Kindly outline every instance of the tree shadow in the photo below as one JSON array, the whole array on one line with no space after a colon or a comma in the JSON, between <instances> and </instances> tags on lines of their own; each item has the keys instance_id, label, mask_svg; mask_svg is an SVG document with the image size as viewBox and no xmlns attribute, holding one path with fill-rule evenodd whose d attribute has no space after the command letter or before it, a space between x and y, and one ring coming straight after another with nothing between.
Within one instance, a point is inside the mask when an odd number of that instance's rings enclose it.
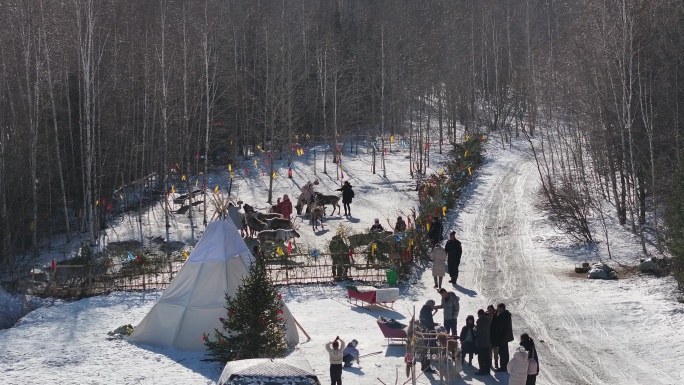
<instances>
[{"instance_id":1,"label":"tree shadow","mask_svg":"<svg viewBox=\"0 0 684 385\"><path fill-rule=\"evenodd\" d=\"M202 352L197 352L183 351L173 348L164 349L136 343L130 342L133 345L141 349L147 350L153 353L166 356L177 364L182 366L211 380L218 381L225 365L218 362L209 362L206 360L210 357Z\"/></svg>"}]
</instances>

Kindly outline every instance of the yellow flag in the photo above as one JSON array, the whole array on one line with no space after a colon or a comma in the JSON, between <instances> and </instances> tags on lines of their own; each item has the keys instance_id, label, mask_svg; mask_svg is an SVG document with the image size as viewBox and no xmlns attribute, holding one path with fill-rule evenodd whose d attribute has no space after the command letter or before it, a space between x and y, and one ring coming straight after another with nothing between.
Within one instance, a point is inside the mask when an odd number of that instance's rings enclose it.
<instances>
[{"instance_id":1,"label":"yellow flag","mask_svg":"<svg viewBox=\"0 0 684 385\"><path fill-rule=\"evenodd\" d=\"M231 171L232 171L232 164L228 164L228 170Z\"/></svg>"},{"instance_id":2,"label":"yellow flag","mask_svg":"<svg viewBox=\"0 0 684 385\"><path fill-rule=\"evenodd\" d=\"M119 196L120 200L123 200L124 198L122 194L120 192Z\"/></svg>"},{"instance_id":3,"label":"yellow flag","mask_svg":"<svg viewBox=\"0 0 684 385\"><path fill-rule=\"evenodd\" d=\"M447 211L447 207L445 206L443 206L442 209L443 216L446 216Z\"/></svg>"},{"instance_id":4,"label":"yellow flag","mask_svg":"<svg viewBox=\"0 0 684 385\"><path fill-rule=\"evenodd\" d=\"M276 177L276 172L273 172L272 174L272 178L275 179Z\"/></svg>"},{"instance_id":5,"label":"yellow flag","mask_svg":"<svg viewBox=\"0 0 684 385\"><path fill-rule=\"evenodd\" d=\"M308 134L306 134L306 139L310 139L310 135Z\"/></svg>"},{"instance_id":6,"label":"yellow flag","mask_svg":"<svg viewBox=\"0 0 684 385\"><path fill-rule=\"evenodd\" d=\"M469 141L470 140L470 136L468 135L466 135L466 141Z\"/></svg>"},{"instance_id":7,"label":"yellow flag","mask_svg":"<svg viewBox=\"0 0 684 385\"><path fill-rule=\"evenodd\" d=\"M183 250L182 253L183 259L187 260L189 256L187 252L188 251Z\"/></svg>"},{"instance_id":8,"label":"yellow flag","mask_svg":"<svg viewBox=\"0 0 684 385\"><path fill-rule=\"evenodd\" d=\"M257 145L257 149L261 149L261 147L258 143Z\"/></svg>"},{"instance_id":9,"label":"yellow flag","mask_svg":"<svg viewBox=\"0 0 684 385\"><path fill-rule=\"evenodd\" d=\"M371 255L374 256L375 256L375 252L376 252L377 245L376 243L372 243L371 248Z\"/></svg>"},{"instance_id":10,"label":"yellow flag","mask_svg":"<svg viewBox=\"0 0 684 385\"><path fill-rule=\"evenodd\" d=\"M394 135L391 135L390 138L390 143L393 143L394 141Z\"/></svg>"},{"instance_id":11,"label":"yellow flag","mask_svg":"<svg viewBox=\"0 0 684 385\"><path fill-rule=\"evenodd\" d=\"M426 226L427 231L430 231L430 223L427 223Z\"/></svg>"},{"instance_id":12,"label":"yellow flag","mask_svg":"<svg viewBox=\"0 0 684 385\"><path fill-rule=\"evenodd\" d=\"M198 185L198 179L196 179L195 187L199 186Z\"/></svg>"},{"instance_id":13,"label":"yellow flag","mask_svg":"<svg viewBox=\"0 0 684 385\"><path fill-rule=\"evenodd\" d=\"M254 163L255 168L257 165L257 161L255 158Z\"/></svg>"},{"instance_id":14,"label":"yellow flag","mask_svg":"<svg viewBox=\"0 0 684 385\"><path fill-rule=\"evenodd\" d=\"M214 190L215 193L218 193L219 189L219 187L217 184Z\"/></svg>"},{"instance_id":15,"label":"yellow flag","mask_svg":"<svg viewBox=\"0 0 684 385\"><path fill-rule=\"evenodd\" d=\"M204 173L201 171L198 173L201 175Z\"/></svg>"},{"instance_id":16,"label":"yellow flag","mask_svg":"<svg viewBox=\"0 0 684 385\"><path fill-rule=\"evenodd\" d=\"M181 177L182 181L186 181L187 177L186 179L186 175L182 175L182 179Z\"/></svg>"},{"instance_id":17,"label":"yellow flag","mask_svg":"<svg viewBox=\"0 0 684 385\"><path fill-rule=\"evenodd\" d=\"M464 158L467 157L468 151L465 151L464 156Z\"/></svg>"},{"instance_id":18,"label":"yellow flag","mask_svg":"<svg viewBox=\"0 0 684 385\"><path fill-rule=\"evenodd\" d=\"M409 249L413 247L414 243L414 241L413 240L409 240L408 245Z\"/></svg>"},{"instance_id":19,"label":"yellow flag","mask_svg":"<svg viewBox=\"0 0 684 385\"><path fill-rule=\"evenodd\" d=\"M472 167L468 167L468 171L469 175L472 175L471 168Z\"/></svg>"},{"instance_id":20,"label":"yellow flag","mask_svg":"<svg viewBox=\"0 0 684 385\"><path fill-rule=\"evenodd\" d=\"M99 200L95 200L95 205L98 206L99 204Z\"/></svg>"},{"instance_id":21,"label":"yellow flag","mask_svg":"<svg viewBox=\"0 0 684 385\"><path fill-rule=\"evenodd\" d=\"M175 187L173 184L171 187L171 192L172 194L175 193Z\"/></svg>"},{"instance_id":22,"label":"yellow flag","mask_svg":"<svg viewBox=\"0 0 684 385\"><path fill-rule=\"evenodd\" d=\"M281 247L277 247L276 250L276 254L279 256L283 256L284 254L284 252L282 248Z\"/></svg>"},{"instance_id":23,"label":"yellow flag","mask_svg":"<svg viewBox=\"0 0 684 385\"><path fill-rule=\"evenodd\" d=\"M444 170L442 169L441 168L439 174L442 175L444 175Z\"/></svg>"},{"instance_id":24,"label":"yellow flag","mask_svg":"<svg viewBox=\"0 0 684 385\"><path fill-rule=\"evenodd\" d=\"M231 179L234 178L234 174L231 170L229 176Z\"/></svg>"}]
</instances>

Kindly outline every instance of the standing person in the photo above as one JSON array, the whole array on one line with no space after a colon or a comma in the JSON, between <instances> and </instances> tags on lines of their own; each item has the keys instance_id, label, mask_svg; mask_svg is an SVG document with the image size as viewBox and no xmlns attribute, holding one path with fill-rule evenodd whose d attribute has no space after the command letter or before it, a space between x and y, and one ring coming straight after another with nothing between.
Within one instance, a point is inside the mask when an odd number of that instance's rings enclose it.
<instances>
[{"instance_id":1,"label":"standing person","mask_svg":"<svg viewBox=\"0 0 684 385\"><path fill-rule=\"evenodd\" d=\"M476 375L489 375L491 368L491 353L490 330L490 323L487 315L483 309L479 309L477 313L478 314L478 318L476 322L476 334L475 343L478 356L479 371L474 374Z\"/></svg>"},{"instance_id":2,"label":"standing person","mask_svg":"<svg viewBox=\"0 0 684 385\"><path fill-rule=\"evenodd\" d=\"M500 357L500 368L496 371L502 372L506 371L509 358L509 350L508 343L514 340L512 325L512 320L511 313L506 309L505 304L499 303L496 310L497 312L496 320L497 318L498 349Z\"/></svg>"},{"instance_id":3,"label":"standing person","mask_svg":"<svg viewBox=\"0 0 684 385\"><path fill-rule=\"evenodd\" d=\"M407 224L406 223L403 219L402 216L399 216L395 224L394 231L396 233L401 233L405 232L407 228Z\"/></svg>"},{"instance_id":4,"label":"standing person","mask_svg":"<svg viewBox=\"0 0 684 385\"><path fill-rule=\"evenodd\" d=\"M344 341L337 336L335 340L326 344L326 349L329 354L330 364L330 371L331 385L342 385L342 378L343 350L339 349L340 345L345 345Z\"/></svg>"},{"instance_id":5,"label":"standing person","mask_svg":"<svg viewBox=\"0 0 684 385\"><path fill-rule=\"evenodd\" d=\"M528 358L532 358L536 361L537 365L536 373L527 375L526 385L536 385L536 379L539 373L539 362L536 349L535 344L532 338L526 333L523 333L520 338L520 344L528 353Z\"/></svg>"},{"instance_id":6,"label":"standing person","mask_svg":"<svg viewBox=\"0 0 684 385\"><path fill-rule=\"evenodd\" d=\"M316 179L317 180L307 182L300 190L301 192L300 196L298 197L298 201L296 206L298 215L301 214L302 208L306 205L308 210L308 205L312 200L315 195L315 188L320 182Z\"/></svg>"},{"instance_id":7,"label":"standing person","mask_svg":"<svg viewBox=\"0 0 684 385\"><path fill-rule=\"evenodd\" d=\"M438 290L442 298L441 305L433 307L433 309L443 309L444 317L444 325L446 332L452 335L456 335L456 322L458 314L460 309L460 305L458 296L452 292L448 292L443 288Z\"/></svg>"},{"instance_id":8,"label":"standing person","mask_svg":"<svg viewBox=\"0 0 684 385\"><path fill-rule=\"evenodd\" d=\"M291 215L293 211L293 207L288 195L286 194L282 197L282 201L278 204L279 208L279 213L286 219L291 220Z\"/></svg>"},{"instance_id":9,"label":"standing person","mask_svg":"<svg viewBox=\"0 0 684 385\"><path fill-rule=\"evenodd\" d=\"M276 204L272 205L269 211L271 213L276 213L280 214L281 212L281 206L282 198L278 196Z\"/></svg>"},{"instance_id":10,"label":"standing person","mask_svg":"<svg viewBox=\"0 0 684 385\"><path fill-rule=\"evenodd\" d=\"M433 249L430 254L430 258L433 262L432 273L435 285L434 284L434 288L441 288L444 275L445 275L446 269L447 255L446 251L442 248L440 244L437 244Z\"/></svg>"},{"instance_id":11,"label":"standing person","mask_svg":"<svg viewBox=\"0 0 684 385\"><path fill-rule=\"evenodd\" d=\"M333 277L335 281L343 280L348 278L348 272L350 264L349 248L340 234L337 235L333 236L328 246L331 256L333 265L332 269Z\"/></svg>"},{"instance_id":12,"label":"standing person","mask_svg":"<svg viewBox=\"0 0 684 385\"><path fill-rule=\"evenodd\" d=\"M513 358L509 362L507 365L507 370L510 375L508 385L525 385L527 380L527 374L529 365L528 358L528 354L523 347L518 347L513 354Z\"/></svg>"},{"instance_id":13,"label":"standing person","mask_svg":"<svg viewBox=\"0 0 684 385\"><path fill-rule=\"evenodd\" d=\"M450 237L446 244L444 248L447 253L448 257L448 273L450 276L450 283L456 284L458 278L459 272L459 266L461 261L462 251L462 246L460 241L456 239L454 231L450 232Z\"/></svg>"},{"instance_id":14,"label":"standing person","mask_svg":"<svg viewBox=\"0 0 684 385\"><path fill-rule=\"evenodd\" d=\"M472 367L473 354L476 353L475 340L475 321L473 315L468 315L466 318L466 325L462 329L459 338L461 342L462 346L462 364L466 363L465 362L465 355L468 354L469 356L469 363Z\"/></svg>"},{"instance_id":15,"label":"standing person","mask_svg":"<svg viewBox=\"0 0 684 385\"><path fill-rule=\"evenodd\" d=\"M241 235L244 239L245 234L244 223L244 213L241 212L243 201L238 201L235 205L231 201L228 206L228 214L230 218L233 222L236 227L240 232Z\"/></svg>"},{"instance_id":16,"label":"standing person","mask_svg":"<svg viewBox=\"0 0 684 385\"><path fill-rule=\"evenodd\" d=\"M434 321L433 317L436 312L434 309L435 304L434 300L427 300L425 304L421 309L419 315L419 320L421 325L425 327L429 332L435 330L436 325Z\"/></svg>"},{"instance_id":17,"label":"standing person","mask_svg":"<svg viewBox=\"0 0 684 385\"><path fill-rule=\"evenodd\" d=\"M442 240L443 236L443 226L441 220L438 216L434 216L432 221L430 225L430 229L428 232L428 236L432 243L433 247Z\"/></svg>"},{"instance_id":18,"label":"standing person","mask_svg":"<svg viewBox=\"0 0 684 385\"><path fill-rule=\"evenodd\" d=\"M350 181L345 181L341 188L335 190L342 192L342 200L343 206L345 210L345 216L351 216L351 212L350 205L355 195L353 190L353 186L348 182Z\"/></svg>"},{"instance_id":19,"label":"standing person","mask_svg":"<svg viewBox=\"0 0 684 385\"><path fill-rule=\"evenodd\" d=\"M345 348L343 351L343 357L344 367L350 367L353 365L353 361L357 361L356 362L358 366L360 363L359 357L359 352L357 348L359 342L354 338Z\"/></svg>"},{"instance_id":20,"label":"standing person","mask_svg":"<svg viewBox=\"0 0 684 385\"><path fill-rule=\"evenodd\" d=\"M496 310L493 305L488 305L487 310L487 315L490 325L490 340L494 365L494 369L496 372L499 367L499 346L501 339L501 327L498 319ZM505 365L501 365L501 366L505 368Z\"/></svg>"}]
</instances>

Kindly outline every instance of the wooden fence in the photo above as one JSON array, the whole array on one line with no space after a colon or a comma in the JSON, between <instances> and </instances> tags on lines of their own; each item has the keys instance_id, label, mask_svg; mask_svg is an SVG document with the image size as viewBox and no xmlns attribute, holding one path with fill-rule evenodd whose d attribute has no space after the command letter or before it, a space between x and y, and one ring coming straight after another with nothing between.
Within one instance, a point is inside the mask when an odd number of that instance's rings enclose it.
<instances>
[{"instance_id":1,"label":"wooden fence","mask_svg":"<svg viewBox=\"0 0 684 385\"><path fill-rule=\"evenodd\" d=\"M133 291L165 289L182 267L183 262L178 259L168 259L164 256L157 256L146 263L104 264L56 265L46 289L42 292L44 296L64 298L79 298L103 294L114 291ZM363 261L334 265L330 254L319 254L315 256L300 254L294 254L266 259L267 272L273 283L278 286L297 284L315 284L330 283L338 280L347 279L373 284L386 282L386 270L398 267L399 275L406 269L405 263L399 265L390 261L382 263L369 264ZM334 269L339 269L337 276L332 273Z\"/></svg>"}]
</instances>

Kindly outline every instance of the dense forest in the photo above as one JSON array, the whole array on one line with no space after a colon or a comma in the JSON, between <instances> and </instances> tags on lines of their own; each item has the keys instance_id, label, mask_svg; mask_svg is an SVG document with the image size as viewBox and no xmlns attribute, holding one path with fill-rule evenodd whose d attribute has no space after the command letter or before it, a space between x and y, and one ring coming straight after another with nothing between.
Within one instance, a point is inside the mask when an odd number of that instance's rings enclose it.
<instances>
[{"instance_id":1,"label":"dense forest","mask_svg":"<svg viewBox=\"0 0 684 385\"><path fill-rule=\"evenodd\" d=\"M284 158L305 142L334 144L356 136L383 143L393 135L448 144L471 134L490 133L504 145L514 136L526 136L535 148L547 208L569 233L586 242L596 240L587 223L604 214L605 203L613 206L615 216L637 234L652 233L659 248L684 256L684 172L680 118L684 107L684 4L673 0L589 0L575 3L556 0L372 1L138 0L2 0L0 51L0 262L6 266L53 234L83 231L95 242L102 214L120 206L118 189L147 179L155 182L159 196L165 194L171 177L200 174L245 158L258 147ZM428 121L426 134L413 132Z\"/></svg>"}]
</instances>

